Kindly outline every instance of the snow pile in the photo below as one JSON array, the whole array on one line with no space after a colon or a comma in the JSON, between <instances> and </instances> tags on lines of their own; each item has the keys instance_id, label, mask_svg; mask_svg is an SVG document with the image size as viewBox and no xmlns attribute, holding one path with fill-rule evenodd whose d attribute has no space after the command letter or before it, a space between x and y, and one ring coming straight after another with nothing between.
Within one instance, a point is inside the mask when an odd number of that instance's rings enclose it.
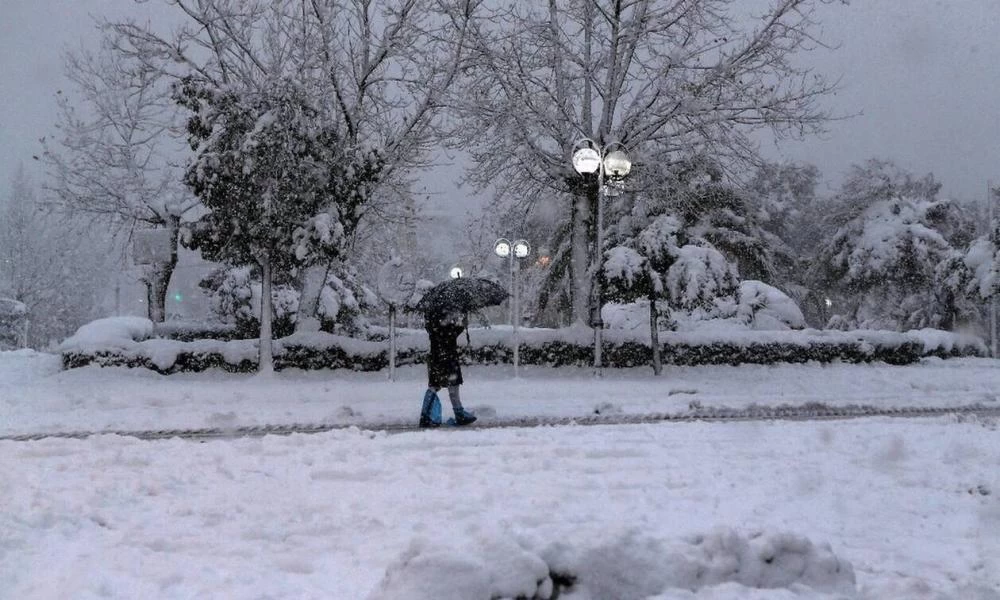
<instances>
[{"instance_id":1,"label":"snow pile","mask_svg":"<svg viewBox=\"0 0 1000 600\"><path fill-rule=\"evenodd\" d=\"M426 541L418 540L387 568L385 576L375 591L369 596L369 600L490 600L502 598L536 598L547 599L552 597L553 585L547 564L536 554L530 552L508 537L481 537L473 548L433 548Z\"/></svg>"},{"instance_id":2,"label":"snow pile","mask_svg":"<svg viewBox=\"0 0 1000 600\"><path fill-rule=\"evenodd\" d=\"M740 283L740 301L736 313L755 330L774 330L803 329L806 325L805 319L801 310L791 298L779 289L759 281L745 280Z\"/></svg>"},{"instance_id":3,"label":"snow pile","mask_svg":"<svg viewBox=\"0 0 1000 600\"><path fill-rule=\"evenodd\" d=\"M369 600L469 600L503 598L529 598L543 600L558 597L567 600L644 599L655 600L705 599L724 600L800 598L839 600L858 598L852 565L838 558L827 544L816 545L804 537L785 533L742 535L728 528L677 541L656 539L633 530L608 540L606 536L598 543L556 543L537 551L505 537L479 539L473 548L429 548L425 542L414 543L389 569Z\"/></svg>"},{"instance_id":4,"label":"snow pile","mask_svg":"<svg viewBox=\"0 0 1000 600\"><path fill-rule=\"evenodd\" d=\"M149 319L138 317L111 317L97 320L84 325L72 336L64 341L57 349L61 352L95 352L115 350L134 347L134 342L150 338L153 334L153 324Z\"/></svg>"}]
</instances>

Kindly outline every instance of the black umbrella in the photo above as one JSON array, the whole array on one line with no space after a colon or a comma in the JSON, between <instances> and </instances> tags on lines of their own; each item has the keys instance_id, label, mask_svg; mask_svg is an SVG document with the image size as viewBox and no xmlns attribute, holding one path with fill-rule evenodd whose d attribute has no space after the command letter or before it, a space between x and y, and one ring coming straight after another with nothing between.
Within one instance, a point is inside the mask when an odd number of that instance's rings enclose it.
<instances>
[{"instance_id":1,"label":"black umbrella","mask_svg":"<svg viewBox=\"0 0 1000 600\"><path fill-rule=\"evenodd\" d=\"M507 298L508 293L502 286L489 280L480 278L455 278L436 285L428 290L415 307L429 316L434 315L442 315L449 312L469 313L488 306L498 305Z\"/></svg>"}]
</instances>

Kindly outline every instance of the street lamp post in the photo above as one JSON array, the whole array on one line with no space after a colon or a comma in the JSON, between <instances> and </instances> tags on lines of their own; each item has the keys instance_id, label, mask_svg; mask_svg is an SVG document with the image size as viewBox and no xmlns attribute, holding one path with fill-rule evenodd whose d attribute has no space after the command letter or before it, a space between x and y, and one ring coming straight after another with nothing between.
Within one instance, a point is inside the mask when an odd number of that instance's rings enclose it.
<instances>
[{"instance_id":1,"label":"street lamp post","mask_svg":"<svg viewBox=\"0 0 1000 600\"><path fill-rule=\"evenodd\" d=\"M577 142L572 157L573 168L581 175L598 174L598 192L596 222L595 259L597 267L591 295L593 299L591 323L594 330L594 362L595 374L600 375L602 367L603 319L601 314L603 295L599 273L603 257L603 214L604 196L617 195L620 191L616 184L613 191L606 183L619 184L631 171L631 160L623 150L613 150L613 146L623 146L619 143L613 142L601 148L597 143L587 137Z\"/></svg>"},{"instance_id":2,"label":"street lamp post","mask_svg":"<svg viewBox=\"0 0 1000 600\"><path fill-rule=\"evenodd\" d=\"M513 330L513 353L514 375L517 379L519 372L519 335L520 304L518 278L519 266L519 260L527 257L530 252L530 246L528 242L522 239L511 242L505 238L500 238L495 242L494 249L495 254L501 258L508 258L509 266L511 295L510 312L510 318Z\"/></svg>"}]
</instances>

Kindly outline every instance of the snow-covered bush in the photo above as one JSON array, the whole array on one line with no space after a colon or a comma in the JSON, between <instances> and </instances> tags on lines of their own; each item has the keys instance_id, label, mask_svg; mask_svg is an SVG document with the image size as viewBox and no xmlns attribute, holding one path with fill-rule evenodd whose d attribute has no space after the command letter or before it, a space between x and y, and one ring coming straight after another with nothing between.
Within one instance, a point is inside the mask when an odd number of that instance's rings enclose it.
<instances>
[{"instance_id":1,"label":"snow-covered bush","mask_svg":"<svg viewBox=\"0 0 1000 600\"><path fill-rule=\"evenodd\" d=\"M607 329L640 332L651 328L649 299L640 299L630 303L607 303L602 310L602 319ZM669 310L666 301L659 299L657 309L658 327L659 331L670 331L675 329L675 323L674 316L684 314L679 312Z\"/></svg>"},{"instance_id":2,"label":"snow-covered bush","mask_svg":"<svg viewBox=\"0 0 1000 600\"><path fill-rule=\"evenodd\" d=\"M375 293L362 283L356 271L351 268L345 268L341 272L328 274L325 284L321 289L316 316L321 320L321 331L354 336L364 333L370 325L365 313L378 306L379 301Z\"/></svg>"},{"instance_id":3,"label":"snow-covered bush","mask_svg":"<svg viewBox=\"0 0 1000 600\"><path fill-rule=\"evenodd\" d=\"M740 283L739 301L736 312L736 316L756 330L766 330L802 329L806 326L805 319L801 310L791 298L779 289L758 281L748 280Z\"/></svg>"},{"instance_id":4,"label":"snow-covered bush","mask_svg":"<svg viewBox=\"0 0 1000 600\"><path fill-rule=\"evenodd\" d=\"M633 249L622 246L617 246L606 252L603 272L606 282L605 294L609 298L626 302L645 297L655 296L654 279L655 275L651 272L648 260Z\"/></svg>"},{"instance_id":5,"label":"snow-covered bush","mask_svg":"<svg viewBox=\"0 0 1000 600\"><path fill-rule=\"evenodd\" d=\"M259 336L259 318L261 307L261 293L262 285L258 269L247 266L216 269L198 284L209 293L211 311L222 323L235 325L238 337L250 338ZM292 333L297 317L300 292L288 284L272 285L272 305L275 335L281 337Z\"/></svg>"},{"instance_id":6,"label":"snow-covered bush","mask_svg":"<svg viewBox=\"0 0 1000 600\"><path fill-rule=\"evenodd\" d=\"M1000 251L987 235L974 241L962 258L963 265L968 271L967 281L964 291L968 296L976 296L980 299L991 298L1000 292Z\"/></svg>"},{"instance_id":7,"label":"snow-covered bush","mask_svg":"<svg viewBox=\"0 0 1000 600\"><path fill-rule=\"evenodd\" d=\"M685 245L678 249L677 257L666 274L665 286L672 305L684 310L711 310L718 298L734 297L738 290L738 280L735 268L719 251L707 246Z\"/></svg>"}]
</instances>

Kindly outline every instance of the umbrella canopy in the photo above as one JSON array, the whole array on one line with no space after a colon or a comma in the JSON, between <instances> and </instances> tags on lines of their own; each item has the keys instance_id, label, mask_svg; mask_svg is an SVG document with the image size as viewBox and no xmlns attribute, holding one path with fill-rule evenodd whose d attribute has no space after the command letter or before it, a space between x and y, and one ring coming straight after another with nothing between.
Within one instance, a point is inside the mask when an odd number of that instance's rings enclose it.
<instances>
[{"instance_id":1,"label":"umbrella canopy","mask_svg":"<svg viewBox=\"0 0 1000 600\"><path fill-rule=\"evenodd\" d=\"M450 312L470 313L488 306L498 305L507 298L508 292L500 285L486 279L478 278L456 278L438 284L428 290L415 307L428 316L441 315Z\"/></svg>"}]
</instances>

